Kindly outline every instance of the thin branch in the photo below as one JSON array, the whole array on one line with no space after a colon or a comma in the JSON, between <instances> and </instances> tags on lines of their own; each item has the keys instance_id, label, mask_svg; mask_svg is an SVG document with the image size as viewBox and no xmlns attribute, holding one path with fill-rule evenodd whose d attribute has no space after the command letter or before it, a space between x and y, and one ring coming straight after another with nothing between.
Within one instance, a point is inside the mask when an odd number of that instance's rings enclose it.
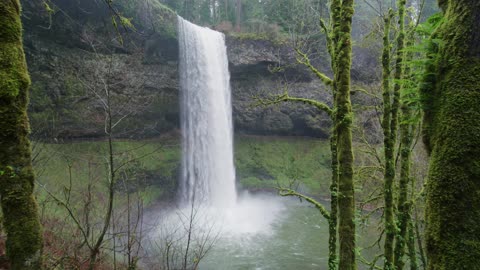
<instances>
[{"instance_id":1,"label":"thin branch","mask_svg":"<svg viewBox=\"0 0 480 270\"><path fill-rule=\"evenodd\" d=\"M283 93L285 94L273 96L269 98L252 97L256 102L251 106L264 106L264 107L277 104L284 102L298 102L306 104L315 106L318 109L325 112L331 117L333 116L333 109L328 105L322 102L311 99L304 98L294 97L289 96L287 92Z\"/></svg>"},{"instance_id":2,"label":"thin branch","mask_svg":"<svg viewBox=\"0 0 480 270\"><path fill-rule=\"evenodd\" d=\"M297 58L297 62L309 68L325 85L329 86L333 84L333 80L323 73L321 72L311 64L309 57L304 53L297 48L295 48L296 53L301 57L301 59Z\"/></svg>"},{"instance_id":3,"label":"thin branch","mask_svg":"<svg viewBox=\"0 0 480 270\"><path fill-rule=\"evenodd\" d=\"M67 204L63 201L58 198L46 188L46 186L41 184L37 182L37 184L43 188L51 198L53 198L55 202L59 205L63 206L65 210L67 210L68 213L82 234L84 238L84 242L85 242L91 251L92 247L88 240L88 235L86 231L84 229L80 222L75 216L75 215L69 205Z\"/></svg>"},{"instance_id":4,"label":"thin branch","mask_svg":"<svg viewBox=\"0 0 480 270\"><path fill-rule=\"evenodd\" d=\"M286 197L291 196L306 200L308 202L312 204L319 210L321 214L325 219L330 220L330 214L329 212L321 203L314 199L289 188L276 188L278 191L278 195Z\"/></svg>"}]
</instances>

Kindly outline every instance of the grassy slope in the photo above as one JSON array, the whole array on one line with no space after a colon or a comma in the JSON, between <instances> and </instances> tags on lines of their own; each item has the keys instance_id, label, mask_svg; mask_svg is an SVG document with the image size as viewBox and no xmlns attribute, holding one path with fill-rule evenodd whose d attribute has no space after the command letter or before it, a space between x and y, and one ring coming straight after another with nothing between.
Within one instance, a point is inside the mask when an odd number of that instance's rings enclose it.
<instances>
[{"instance_id":1,"label":"grassy slope","mask_svg":"<svg viewBox=\"0 0 480 270\"><path fill-rule=\"evenodd\" d=\"M235 162L239 187L254 190L271 189L279 184L288 185L292 179L297 179L301 189L314 194L326 194L330 179L329 164L330 160L327 142L312 139L296 138L252 137L237 137L235 141ZM89 182L94 183L97 191L101 191L106 185L106 167L107 147L106 142L82 142L62 144L37 144L34 151L39 154L35 161L35 165L38 181L50 191L58 195L63 187L69 185L69 165L71 166L73 190L83 190ZM136 186L144 187L143 194L148 203L159 197L173 198L175 191L175 187L180 161L180 144L175 140L167 141L146 141L142 142L128 141L115 143L116 163L120 165L130 160L135 160L124 167L119 172L120 177L128 177L127 183L142 182ZM45 191L41 187L37 190L40 198L45 198Z\"/></svg>"},{"instance_id":2,"label":"grassy slope","mask_svg":"<svg viewBox=\"0 0 480 270\"><path fill-rule=\"evenodd\" d=\"M235 161L237 173L237 179L242 187L249 189L261 189L274 187L278 184L283 185L287 185L293 180L297 180L301 188L310 193L323 194L328 190L331 173L329 169L330 158L328 142L313 139L280 137L241 137L236 139L235 148Z\"/></svg>"}]
</instances>

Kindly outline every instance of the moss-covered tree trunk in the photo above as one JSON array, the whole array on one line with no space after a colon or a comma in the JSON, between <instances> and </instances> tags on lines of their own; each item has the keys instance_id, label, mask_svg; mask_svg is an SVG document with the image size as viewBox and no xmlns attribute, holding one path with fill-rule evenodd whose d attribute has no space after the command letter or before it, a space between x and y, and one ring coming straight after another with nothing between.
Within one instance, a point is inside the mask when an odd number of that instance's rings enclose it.
<instances>
[{"instance_id":1,"label":"moss-covered tree trunk","mask_svg":"<svg viewBox=\"0 0 480 270\"><path fill-rule=\"evenodd\" d=\"M330 188L331 208L330 212L329 227L329 252L328 265L330 270L334 270L337 269L337 236L338 214L338 168L337 145L337 140L336 136L333 131L330 139L331 157L332 159L331 164L332 176Z\"/></svg>"},{"instance_id":2,"label":"moss-covered tree trunk","mask_svg":"<svg viewBox=\"0 0 480 270\"><path fill-rule=\"evenodd\" d=\"M29 138L29 125L27 116L28 92L30 81L26 65L22 42L22 27L20 17L20 4L18 0L0 0L0 187L1 203L4 219L4 227L7 235L6 250L12 269L41 269L42 237L36 202L33 196L34 184L34 177L31 160L31 152Z\"/></svg>"},{"instance_id":3,"label":"moss-covered tree trunk","mask_svg":"<svg viewBox=\"0 0 480 270\"><path fill-rule=\"evenodd\" d=\"M428 269L432 270L455 269L480 269L479 259L480 255L480 30L480 0L442 0L438 1L445 15L445 20L434 35L433 40L440 39L436 61L432 61L426 69L437 76L428 73L422 90L425 112L425 140L431 156L428 182L427 187L426 230Z\"/></svg>"},{"instance_id":4,"label":"moss-covered tree trunk","mask_svg":"<svg viewBox=\"0 0 480 270\"><path fill-rule=\"evenodd\" d=\"M333 30L334 36L339 39L335 43L335 83L336 87L335 92L335 104L336 108L335 121L335 125L337 140L338 174L338 220L339 224L338 228L339 238L339 270L352 270L356 269L355 220L355 202L354 193L353 170L352 130L353 116L350 95L351 86L350 77L352 53L351 27L354 10L353 6L354 0L333 1L338 2L340 9L339 20Z\"/></svg>"},{"instance_id":5,"label":"moss-covered tree trunk","mask_svg":"<svg viewBox=\"0 0 480 270\"><path fill-rule=\"evenodd\" d=\"M415 97L407 91L404 92L401 98L400 133L400 176L398 189L397 208L397 233L395 238L394 261L394 266L396 270L402 270L405 265L403 258L405 254L405 249L409 240L408 237L413 237L413 235L408 236L407 234L409 221L411 223L411 201L408 197L408 187L411 180L411 159L415 126L416 125L412 118L413 118L411 105ZM404 76L405 81L413 82L412 69L405 65ZM407 47L413 47L413 30L406 41ZM407 62L411 61L413 57L413 53L407 53L404 58ZM403 89L413 88L414 86L407 85L410 87L404 87Z\"/></svg>"},{"instance_id":6,"label":"moss-covered tree trunk","mask_svg":"<svg viewBox=\"0 0 480 270\"><path fill-rule=\"evenodd\" d=\"M393 11L391 9L389 13L384 19L384 32L383 41L382 64L382 83L383 105L383 113L382 126L384 138L384 156L385 160L384 179L384 198L385 202L384 213L385 232L384 253L385 261L384 265L386 269L390 268L393 260L393 246L395 226L394 222L393 203L393 181L395 176L394 155L394 151L395 143L392 139L390 126L391 126L392 111L391 96L391 88L390 75L391 71L390 64L391 59L390 38L390 26L393 15Z\"/></svg>"},{"instance_id":7,"label":"moss-covered tree trunk","mask_svg":"<svg viewBox=\"0 0 480 270\"><path fill-rule=\"evenodd\" d=\"M407 235L407 242L408 254L410 261L410 270L418 270L417 255L415 243L414 222L411 216L408 222Z\"/></svg>"},{"instance_id":8,"label":"moss-covered tree trunk","mask_svg":"<svg viewBox=\"0 0 480 270\"><path fill-rule=\"evenodd\" d=\"M329 250L328 269L336 269L345 270L356 270L355 219L355 202L354 193L353 170L352 129L353 116L350 98L350 77L352 52L351 28L353 13L353 0L333 0L330 4L331 17L329 29L321 19L321 26L327 34L327 48L331 58L331 65L334 75L332 80L312 65L307 55L296 49L299 59L297 61L307 67L326 85L332 87L334 103L333 108L322 102L311 99L291 97L287 93L278 96L271 100L259 100L259 105L270 105L282 102L297 102L312 105L321 111L325 112L332 118L334 126L330 142L332 157L331 166L332 170L331 195L331 209L330 213L319 203L312 199L289 189L280 189L280 195L285 196L297 196L315 205L329 222ZM339 255L337 261L337 231L339 238Z\"/></svg>"},{"instance_id":9,"label":"moss-covered tree trunk","mask_svg":"<svg viewBox=\"0 0 480 270\"><path fill-rule=\"evenodd\" d=\"M398 191L398 198L397 223L398 231L395 238L394 261L395 270L399 270L403 269L404 265L403 257L405 253L405 248L407 241L407 229L408 223L411 217L410 214L410 202L408 199L408 185L410 181L411 148L413 143L412 136L412 126L410 123L411 114L407 104L402 104L402 123L400 124L401 140L400 156L401 162L400 175Z\"/></svg>"},{"instance_id":10,"label":"moss-covered tree trunk","mask_svg":"<svg viewBox=\"0 0 480 270\"><path fill-rule=\"evenodd\" d=\"M399 27L397 40L394 81L393 100L391 106L389 106L389 111L384 111L384 114L390 114L390 120L388 136L385 136L385 180L385 208L384 212L385 222L385 239L384 248L385 258L384 269L389 270L394 269L394 242L397 230L394 215L394 210L393 185L395 178L396 171L395 166L395 149L397 140L398 122L398 113L400 105L400 97L401 85L400 81L403 77L404 44L405 30L405 12L406 0L398 0L398 25Z\"/></svg>"}]
</instances>

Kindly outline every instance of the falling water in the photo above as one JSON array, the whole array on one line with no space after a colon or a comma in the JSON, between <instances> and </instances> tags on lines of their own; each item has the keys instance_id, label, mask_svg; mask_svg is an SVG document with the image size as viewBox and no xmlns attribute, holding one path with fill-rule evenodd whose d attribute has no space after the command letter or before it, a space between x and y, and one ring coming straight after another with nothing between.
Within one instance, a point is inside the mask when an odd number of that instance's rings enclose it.
<instances>
[{"instance_id":1,"label":"falling water","mask_svg":"<svg viewBox=\"0 0 480 270\"><path fill-rule=\"evenodd\" d=\"M237 198L235 186L235 171L233 159L233 133L228 63L224 35L210 29L198 26L178 17L178 25L180 56L181 116L182 140L182 161L181 198L183 203L203 202L218 208L228 208L235 205Z\"/></svg>"}]
</instances>

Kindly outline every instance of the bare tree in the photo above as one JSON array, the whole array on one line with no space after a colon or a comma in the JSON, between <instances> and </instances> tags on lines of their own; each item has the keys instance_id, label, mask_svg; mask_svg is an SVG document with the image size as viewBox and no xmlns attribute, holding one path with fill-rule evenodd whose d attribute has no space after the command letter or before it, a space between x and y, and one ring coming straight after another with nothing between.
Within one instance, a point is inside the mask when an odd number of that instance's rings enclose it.
<instances>
[{"instance_id":1,"label":"bare tree","mask_svg":"<svg viewBox=\"0 0 480 270\"><path fill-rule=\"evenodd\" d=\"M197 269L200 263L212 249L220 236L221 230L220 224L215 223L216 218L214 218L205 205L201 203L204 200L194 197L188 205L182 207L178 207L173 211L168 212L161 215L160 220L155 222L153 226L149 226L155 230L152 234L157 236L150 242L150 246L146 251L146 256L147 266L151 268L169 270L181 269L184 270L192 270Z\"/></svg>"}]
</instances>

